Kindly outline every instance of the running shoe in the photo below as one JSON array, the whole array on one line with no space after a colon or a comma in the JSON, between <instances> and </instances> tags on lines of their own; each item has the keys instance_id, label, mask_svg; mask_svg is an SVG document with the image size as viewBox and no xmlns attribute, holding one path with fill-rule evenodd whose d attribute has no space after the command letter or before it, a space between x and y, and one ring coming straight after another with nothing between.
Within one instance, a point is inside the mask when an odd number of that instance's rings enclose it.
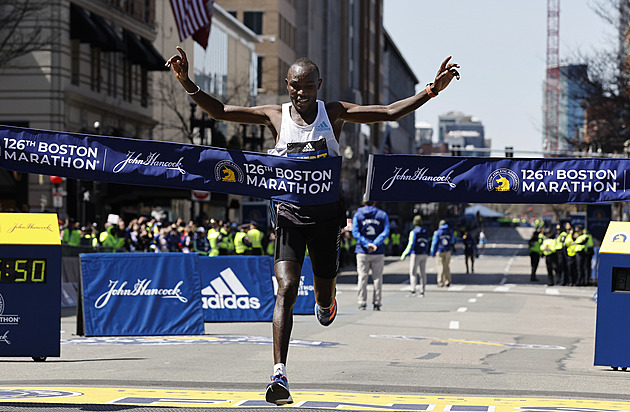
<instances>
[{"instance_id":1,"label":"running shoe","mask_svg":"<svg viewBox=\"0 0 630 412\"><path fill-rule=\"evenodd\" d=\"M271 376L271 382L267 385L265 397L267 402L272 403L278 405L283 405L293 403L293 400L290 394L289 389L288 381L285 375L276 374Z\"/></svg>"},{"instance_id":2,"label":"running shoe","mask_svg":"<svg viewBox=\"0 0 630 412\"><path fill-rule=\"evenodd\" d=\"M335 298L334 304L328 309L321 308L316 302L315 307L315 314L320 324L324 326L329 326L334 320L336 316L337 310L337 303Z\"/></svg>"}]
</instances>

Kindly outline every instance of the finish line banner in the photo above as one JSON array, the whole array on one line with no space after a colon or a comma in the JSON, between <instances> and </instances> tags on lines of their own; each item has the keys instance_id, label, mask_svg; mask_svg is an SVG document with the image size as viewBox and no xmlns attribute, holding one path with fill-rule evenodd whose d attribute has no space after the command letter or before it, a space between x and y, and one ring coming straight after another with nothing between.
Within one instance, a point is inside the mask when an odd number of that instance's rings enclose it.
<instances>
[{"instance_id":1,"label":"finish line banner","mask_svg":"<svg viewBox=\"0 0 630 412\"><path fill-rule=\"evenodd\" d=\"M257 153L167 142L48 131L0 125L0 167L14 171L58 176L86 180L209 191L310 205L330 203L338 199L341 168L341 157L330 157L313 160L303 160Z\"/></svg>"},{"instance_id":2,"label":"finish line banner","mask_svg":"<svg viewBox=\"0 0 630 412\"><path fill-rule=\"evenodd\" d=\"M627 170L630 166L630 159L525 159L475 158L411 155L370 155L369 160L366 192L370 200L383 201L498 203L551 204L580 203L604 203L630 201L630 194Z\"/></svg>"}]
</instances>

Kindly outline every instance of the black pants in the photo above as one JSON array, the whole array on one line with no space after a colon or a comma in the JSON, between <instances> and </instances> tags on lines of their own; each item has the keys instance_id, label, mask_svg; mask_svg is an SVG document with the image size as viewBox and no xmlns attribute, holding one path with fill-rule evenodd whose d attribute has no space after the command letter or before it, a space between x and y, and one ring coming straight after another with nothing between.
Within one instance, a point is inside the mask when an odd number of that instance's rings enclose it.
<instances>
[{"instance_id":1,"label":"black pants","mask_svg":"<svg viewBox=\"0 0 630 412\"><path fill-rule=\"evenodd\" d=\"M568 275L567 260L567 256L565 250L560 250L556 252L557 256L557 280L558 278L557 284L566 285L570 283L570 280Z\"/></svg>"},{"instance_id":2,"label":"black pants","mask_svg":"<svg viewBox=\"0 0 630 412\"><path fill-rule=\"evenodd\" d=\"M578 277L576 256L567 256L567 275L566 277L568 281L567 285L573 286L577 284L577 277Z\"/></svg>"},{"instance_id":3,"label":"black pants","mask_svg":"<svg viewBox=\"0 0 630 412\"><path fill-rule=\"evenodd\" d=\"M547 271L548 279L548 285L550 286L554 285L554 274L556 273L557 269L557 258L556 253L552 253L548 255L545 255L545 259Z\"/></svg>"},{"instance_id":4,"label":"black pants","mask_svg":"<svg viewBox=\"0 0 630 412\"><path fill-rule=\"evenodd\" d=\"M537 252L530 252L531 272L530 280L535 280L536 278L536 272L539 264L540 258L540 254Z\"/></svg>"}]
</instances>

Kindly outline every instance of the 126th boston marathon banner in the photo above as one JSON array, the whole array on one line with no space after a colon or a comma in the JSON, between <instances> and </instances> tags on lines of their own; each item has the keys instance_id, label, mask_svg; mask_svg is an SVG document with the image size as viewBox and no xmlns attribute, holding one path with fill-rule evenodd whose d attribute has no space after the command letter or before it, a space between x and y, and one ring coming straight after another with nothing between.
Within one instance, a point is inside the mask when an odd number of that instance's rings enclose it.
<instances>
[{"instance_id":1,"label":"126th boston marathon banner","mask_svg":"<svg viewBox=\"0 0 630 412\"><path fill-rule=\"evenodd\" d=\"M370 200L381 201L506 203L538 203L545 204L586 203L630 201L630 174L626 171L630 166L630 159L559 159L555 158L527 159L472 158L412 155L370 155L368 170L367 192Z\"/></svg>"},{"instance_id":2,"label":"126th boston marathon banner","mask_svg":"<svg viewBox=\"0 0 630 412\"><path fill-rule=\"evenodd\" d=\"M15 171L60 176L78 179L218 192L311 205L330 203L338 199L341 164L341 157L332 157L313 160L302 160L256 153L177 143L49 131L6 126L0 125L0 167Z\"/></svg>"}]
</instances>

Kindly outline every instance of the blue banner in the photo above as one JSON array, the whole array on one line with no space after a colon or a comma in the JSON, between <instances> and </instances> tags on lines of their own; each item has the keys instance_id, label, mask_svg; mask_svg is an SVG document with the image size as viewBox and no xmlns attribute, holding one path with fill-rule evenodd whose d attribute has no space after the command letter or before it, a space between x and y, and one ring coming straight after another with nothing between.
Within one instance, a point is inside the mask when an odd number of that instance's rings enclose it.
<instances>
[{"instance_id":1,"label":"blue banner","mask_svg":"<svg viewBox=\"0 0 630 412\"><path fill-rule=\"evenodd\" d=\"M330 157L313 160L303 160L257 153L170 142L130 139L104 136L56 132L0 125L0 167L20 172L59 176L77 179L219 192L310 205L329 203L338 199L341 168L341 157Z\"/></svg>"},{"instance_id":2,"label":"blue banner","mask_svg":"<svg viewBox=\"0 0 630 412\"><path fill-rule=\"evenodd\" d=\"M580 203L605 203L630 201L630 176L627 171L630 166L630 159L530 159L472 158L412 155L370 155L366 192L371 200L382 201L445 202L551 204Z\"/></svg>"},{"instance_id":3,"label":"blue banner","mask_svg":"<svg viewBox=\"0 0 630 412\"><path fill-rule=\"evenodd\" d=\"M253 321L271 321L273 317L273 312L275 301L272 284L269 278L273 273L273 258L266 256L225 256L209 257L201 256L199 260L201 273L201 300L203 304L204 320L208 322Z\"/></svg>"},{"instance_id":4,"label":"blue banner","mask_svg":"<svg viewBox=\"0 0 630 412\"><path fill-rule=\"evenodd\" d=\"M204 325L200 291L200 279L198 265L198 255L193 253L167 253L163 254L145 253L95 253L80 255L83 291L83 305L86 336L151 335L197 335L204 334Z\"/></svg>"}]
</instances>

